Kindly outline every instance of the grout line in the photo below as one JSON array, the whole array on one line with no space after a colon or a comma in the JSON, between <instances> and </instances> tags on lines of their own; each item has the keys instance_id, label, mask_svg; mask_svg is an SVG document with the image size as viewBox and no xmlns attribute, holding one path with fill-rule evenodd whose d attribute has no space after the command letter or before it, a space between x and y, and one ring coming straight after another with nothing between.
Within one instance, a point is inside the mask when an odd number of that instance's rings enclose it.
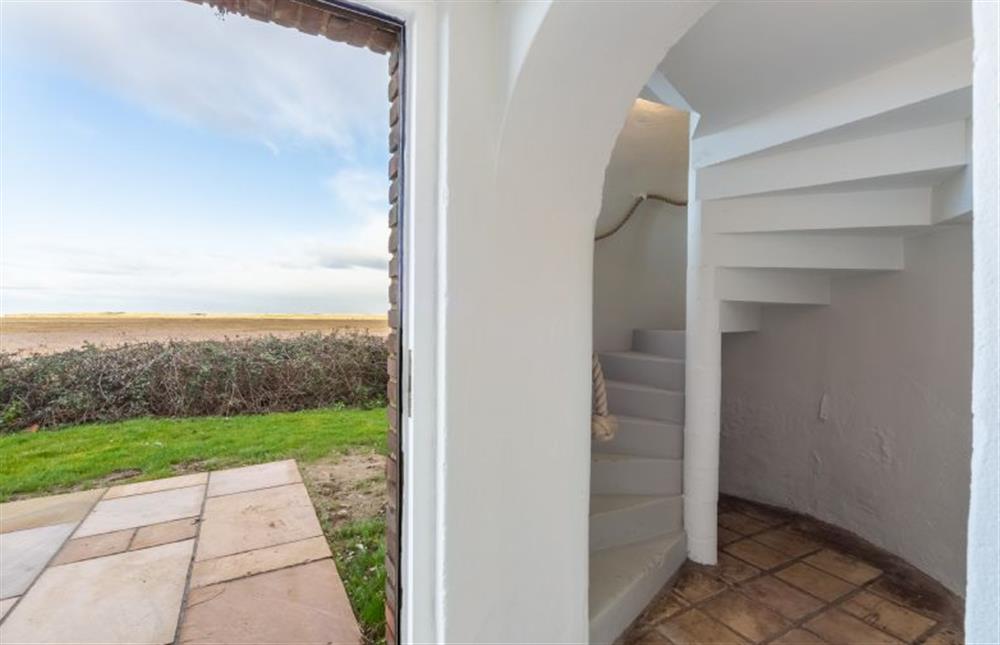
<instances>
[{"instance_id":1,"label":"grout line","mask_svg":"<svg viewBox=\"0 0 1000 645\"><path fill-rule=\"evenodd\" d=\"M121 495L105 499L102 496L102 501L115 501L121 499L129 499L142 496L169 492L202 486L207 486L207 480L203 483L180 486L158 490L135 493L125 495ZM140 482L133 482L136 483L145 483L158 481L160 480L154 479L149 480L144 480ZM122 484L126 486L131 484Z\"/></svg>"},{"instance_id":2,"label":"grout line","mask_svg":"<svg viewBox=\"0 0 1000 645\"><path fill-rule=\"evenodd\" d=\"M230 557L278 547L314 539L321 537L325 537L321 529L320 533L286 541L253 548L226 554L203 560L195 560L195 563L212 562Z\"/></svg>"},{"instance_id":3,"label":"grout line","mask_svg":"<svg viewBox=\"0 0 1000 645\"><path fill-rule=\"evenodd\" d=\"M179 644L180 632L183 621L186 611L187 600L189 595L194 563L200 541L201 528L204 522L204 516L205 508L208 498L208 488L211 481L212 472L209 472L204 485L205 491L203 496L199 514L197 515L196 530L193 540L192 549L179 607L174 634L172 641L175 645Z\"/></svg>"},{"instance_id":4,"label":"grout line","mask_svg":"<svg viewBox=\"0 0 1000 645\"><path fill-rule=\"evenodd\" d=\"M216 495L208 496L206 491L206 499L215 499L264 490L267 490L300 484L304 484L300 476L299 481L292 482L288 482L255 488L237 491Z\"/></svg>"},{"instance_id":5,"label":"grout line","mask_svg":"<svg viewBox=\"0 0 1000 645\"><path fill-rule=\"evenodd\" d=\"M260 571L249 573L241 574L231 578L222 579L193 589L204 589L226 583L257 577L262 575L293 568L326 560L333 560L333 553L320 557L312 558Z\"/></svg>"}]
</instances>

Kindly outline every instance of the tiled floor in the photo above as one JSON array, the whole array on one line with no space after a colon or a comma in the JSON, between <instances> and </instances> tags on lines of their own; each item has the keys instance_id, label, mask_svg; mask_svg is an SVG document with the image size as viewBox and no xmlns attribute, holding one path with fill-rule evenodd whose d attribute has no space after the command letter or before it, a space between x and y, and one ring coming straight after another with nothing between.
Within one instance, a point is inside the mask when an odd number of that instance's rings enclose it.
<instances>
[{"instance_id":1,"label":"tiled floor","mask_svg":"<svg viewBox=\"0 0 1000 645\"><path fill-rule=\"evenodd\" d=\"M0 644L13 645L20 643L360 643L360 633L322 531L294 460L192 475L0 504Z\"/></svg>"},{"instance_id":2,"label":"tiled floor","mask_svg":"<svg viewBox=\"0 0 1000 645\"><path fill-rule=\"evenodd\" d=\"M837 644L880 644L925 643L929 645L954 645L963 642L960 600L906 563L842 531L801 516L732 498L724 498L719 507L719 557L717 566L709 567L686 563L672 588L654 600L623 640L634 645L669 643L676 645L716 643Z\"/></svg>"}]
</instances>

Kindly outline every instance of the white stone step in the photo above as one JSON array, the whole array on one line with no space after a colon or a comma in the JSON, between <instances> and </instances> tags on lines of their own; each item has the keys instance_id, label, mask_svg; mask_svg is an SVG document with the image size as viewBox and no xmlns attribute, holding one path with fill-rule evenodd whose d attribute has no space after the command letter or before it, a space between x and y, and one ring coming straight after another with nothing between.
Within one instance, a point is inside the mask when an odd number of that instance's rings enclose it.
<instances>
[{"instance_id":1,"label":"white stone step","mask_svg":"<svg viewBox=\"0 0 1000 645\"><path fill-rule=\"evenodd\" d=\"M884 235L830 234L814 231L806 233L772 233L724 234L717 236L713 250L716 266L742 268L814 269L888 271L902 270L904 266L903 237Z\"/></svg>"},{"instance_id":2,"label":"white stone step","mask_svg":"<svg viewBox=\"0 0 1000 645\"><path fill-rule=\"evenodd\" d=\"M605 352L600 354L601 365L606 379L616 381L640 384L665 389L684 390L685 364L683 359L675 359L642 352L627 351L625 352Z\"/></svg>"},{"instance_id":3,"label":"white stone step","mask_svg":"<svg viewBox=\"0 0 1000 645\"><path fill-rule=\"evenodd\" d=\"M707 200L828 186L862 180L879 179L889 181L873 182L871 187L890 188L896 182L890 178L902 175L931 173L937 171L959 169L969 162L965 119L954 122L872 136L856 140L818 145L809 148L758 154L699 169L697 173L698 199Z\"/></svg>"},{"instance_id":4,"label":"white stone step","mask_svg":"<svg viewBox=\"0 0 1000 645\"><path fill-rule=\"evenodd\" d=\"M683 468L681 459L668 459L606 453L592 453L591 474L591 495L681 495L683 487Z\"/></svg>"},{"instance_id":5,"label":"white stone step","mask_svg":"<svg viewBox=\"0 0 1000 645\"><path fill-rule=\"evenodd\" d=\"M590 587L589 591L590 643L613 643L686 560L685 533L679 532L635 544L592 552L590 559Z\"/></svg>"},{"instance_id":6,"label":"white stone step","mask_svg":"<svg viewBox=\"0 0 1000 645\"><path fill-rule=\"evenodd\" d=\"M760 303L744 302L721 301L720 306L720 329L722 333L731 333L759 331L761 322Z\"/></svg>"},{"instance_id":7,"label":"white stone step","mask_svg":"<svg viewBox=\"0 0 1000 645\"><path fill-rule=\"evenodd\" d=\"M599 453L611 453L651 457L679 459L683 458L683 425L628 416L616 416L619 426L618 431L610 441L593 441L592 450Z\"/></svg>"},{"instance_id":8,"label":"white stone step","mask_svg":"<svg viewBox=\"0 0 1000 645\"><path fill-rule=\"evenodd\" d=\"M774 269L747 269L719 268L716 272L716 297L724 301L784 304L829 305L831 291L830 276L824 272Z\"/></svg>"},{"instance_id":9,"label":"white stone step","mask_svg":"<svg viewBox=\"0 0 1000 645\"><path fill-rule=\"evenodd\" d=\"M932 189L927 186L891 190L771 195L708 201L702 205L702 218L708 220L712 231L718 233L736 233L814 231L912 230L932 223Z\"/></svg>"},{"instance_id":10,"label":"white stone step","mask_svg":"<svg viewBox=\"0 0 1000 645\"><path fill-rule=\"evenodd\" d=\"M684 423L684 395L682 391L671 390L608 380L606 386L609 410L614 415L621 415L659 420L677 423Z\"/></svg>"},{"instance_id":11,"label":"white stone step","mask_svg":"<svg viewBox=\"0 0 1000 645\"><path fill-rule=\"evenodd\" d=\"M595 495L591 497L590 520L590 550L593 551L640 542L665 534L677 532L683 529L683 496L607 495Z\"/></svg>"},{"instance_id":12,"label":"white stone step","mask_svg":"<svg viewBox=\"0 0 1000 645\"><path fill-rule=\"evenodd\" d=\"M685 332L681 330L637 329L633 331L632 349L637 352L647 353L670 358L683 359L685 355Z\"/></svg>"}]
</instances>

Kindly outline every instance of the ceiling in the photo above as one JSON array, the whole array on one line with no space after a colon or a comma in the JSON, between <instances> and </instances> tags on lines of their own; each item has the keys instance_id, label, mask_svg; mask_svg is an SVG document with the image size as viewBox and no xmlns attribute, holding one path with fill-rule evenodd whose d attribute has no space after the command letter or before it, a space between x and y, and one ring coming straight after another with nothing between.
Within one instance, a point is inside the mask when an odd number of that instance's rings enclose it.
<instances>
[{"instance_id":1,"label":"ceiling","mask_svg":"<svg viewBox=\"0 0 1000 645\"><path fill-rule=\"evenodd\" d=\"M751 2L722 2L707 13L671 50L658 68L701 116L697 136L710 134L822 89L857 78L884 67L947 44L971 36L971 4L963 0L869 0L865 2L828 0L758 0Z\"/></svg>"}]
</instances>

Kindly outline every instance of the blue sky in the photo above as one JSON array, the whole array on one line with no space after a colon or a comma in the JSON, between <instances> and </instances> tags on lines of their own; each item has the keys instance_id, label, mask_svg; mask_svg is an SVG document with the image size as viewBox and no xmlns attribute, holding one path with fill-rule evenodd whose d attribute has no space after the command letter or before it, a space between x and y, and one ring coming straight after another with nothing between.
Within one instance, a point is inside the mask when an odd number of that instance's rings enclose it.
<instances>
[{"instance_id":1,"label":"blue sky","mask_svg":"<svg viewBox=\"0 0 1000 645\"><path fill-rule=\"evenodd\" d=\"M218 16L212 9L180 0L161 2L2 2L0 43L0 214L2 218L0 294L4 313L106 311L204 312L384 313L387 307L386 150L388 110L384 56L234 15Z\"/></svg>"}]
</instances>

